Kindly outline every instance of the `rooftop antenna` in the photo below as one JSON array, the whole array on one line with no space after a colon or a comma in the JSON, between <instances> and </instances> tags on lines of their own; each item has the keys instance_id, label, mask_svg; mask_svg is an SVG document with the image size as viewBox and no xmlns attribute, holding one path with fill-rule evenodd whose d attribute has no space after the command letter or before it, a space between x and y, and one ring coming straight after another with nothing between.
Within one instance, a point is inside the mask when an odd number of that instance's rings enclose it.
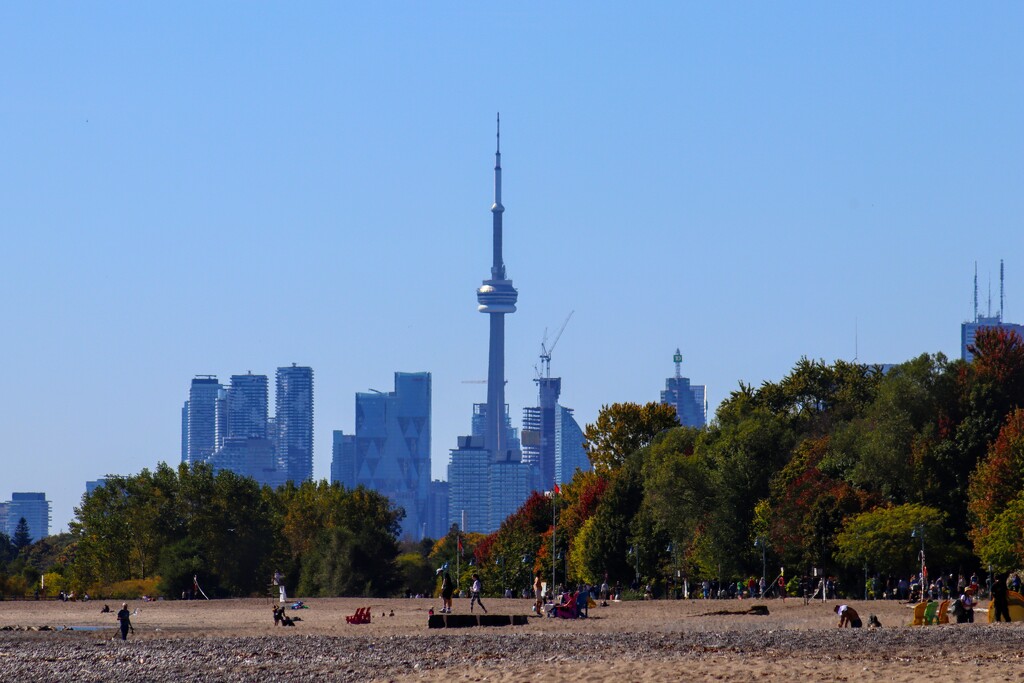
<instances>
[{"instance_id":1,"label":"rooftop antenna","mask_svg":"<svg viewBox=\"0 0 1024 683\"><path fill-rule=\"evenodd\" d=\"M675 377L677 380L681 378L681 369L682 357L680 349L679 350L678 346L673 357L673 361L675 365Z\"/></svg>"},{"instance_id":2,"label":"rooftop antenna","mask_svg":"<svg viewBox=\"0 0 1024 683\"><path fill-rule=\"evenodd\" d=\"M975 261L974 276L974 317L973 319L976 323L978 319L978 289L977 266L977 261Z\"/></svg>"},{"instance_id":3,"label":"rooftop antenna","mask_svg":"<svg viewBox=\"0 0 1024 683\"><path fill-rule=\"evenodd\" d=\"M1000 259L1000 284L999 307L999 317L1000 321L1002 321L1004 301L1004 264L1003 259Z\"/></svg>"},{"instance_id":4,"label":"rooftop antenna","mask_svg":"<svg viewBox=\"0 0 1024 683\"><path fill-rule=\"evenodd\" d=\"M547 335L546 329L541 346L541 352L540 356L541 368L544 377L550 378L550 367L551 355L574 312L574 310L569 313L555 337L550 347L546 347Z\"/></svg>"},{"instance_id":5,"label":"rooftop antenna","mask_svg":"<svg viewBox=\"0 0 1024 683\"><path fill-rule=\"evenodd\" d=\"M987 306L987 317L991 318L992 316L991 307L992 303L991 286L991 276L989 275L988 283Z\"/></svg>"}]
</instances>

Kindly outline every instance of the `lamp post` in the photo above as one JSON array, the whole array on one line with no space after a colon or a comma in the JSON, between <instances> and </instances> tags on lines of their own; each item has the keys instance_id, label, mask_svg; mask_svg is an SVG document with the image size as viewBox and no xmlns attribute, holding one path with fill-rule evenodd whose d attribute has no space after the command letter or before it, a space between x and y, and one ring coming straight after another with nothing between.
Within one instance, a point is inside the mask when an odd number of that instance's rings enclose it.
<instances>
[{"instance_id":1,"label":"lamp post","mask_svg":"<svg viewBox=\"0 0 1024 683\"><path fill-rule=\"evenodd\" d=\"M635 583L638 589L640 583L639 560L639 556L638 551L635 545L628 548L628 555L632 555L634 559L635 571Z\"/></svg>"},{"instance_id":2,"label":"lamp post","mask_svg":"<svg viewBox=\"0 0 1024 683\"><path fill-rule=\"evenodd\" d=\"M671 569L672 574L670 584L674 587L678 600L679 592L679 588L678 584L679 580L679 575L677 557L675 550L675 544L670 542L666 548L666 552L670 553Z\"/></svg>"},{"instance_id":3,"label":"lamp post","mask_svg":"<svg viewBox=\"0 0 1024 683\"><path fill-rule=\"evenodd\" d=\"M522 556L520 572L528 567L530 562L532 562L532 558L529 554L525 554ZM516 597L516 592L521 589L517 588L516 591L513 591L513 598ZM533 572L527 569L526 572L528 577ZM517 583L519 579L519 574L517 572Z\"/></svg>"},{"instance_id":4,"label":"lamp post","mask_svg":"<svg viewBox=\"0 0 1024 683\"><path fill-rule=\"evenodd\" d=\"M921 545L919 554L920 566L920 597L921 601L925 601L925 592L927 588L926 572L925 547L924 540L925 524L916 524L912 533L912 538L919 537Z\"/></svg>"},{"instance_id":5,"label":"lamp post","mask_svg":"<svg viewBox=\"0 0 1024 683\"><path fill-rule=\"evenodd\" d=\"M766 540L762 537L758 537L754 542L755 547L760 547L762 554L762 578L767 588L767 580L766 576L767 572L766 567L766 549L767 545Z\"/></svg>"},{"instance_id":6,"label":"lamp post","mask_svg":"<svg viewBox=\"0 0 1024 683\"><path fill-rule=\"evenodd\" d=\"M555 560L556 550L557 520L557 514L556 495L559 491L557 483L550 493L552 505L552 527L551 546L552 568L551 595L554 595L556 580L556 568L557 564Z\"/></svg>"}]
</instances>

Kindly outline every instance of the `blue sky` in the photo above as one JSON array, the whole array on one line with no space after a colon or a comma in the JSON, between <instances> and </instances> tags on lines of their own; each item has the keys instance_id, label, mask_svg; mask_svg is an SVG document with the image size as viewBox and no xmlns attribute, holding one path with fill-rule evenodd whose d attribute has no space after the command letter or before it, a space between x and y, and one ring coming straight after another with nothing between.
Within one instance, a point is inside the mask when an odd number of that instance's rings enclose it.
<instances>
[{"instance_id":1,"label":"blue sky","mask_svg":"<svg viewBox=\"0 0 1024 683\"><path fill-rule=\"evenodd\" d=\"M554 353L552 372L563 377L563 401L586 424L606 402L657 400L677 345L684 353L684 374L707 386L713 407L742 381L756 384L782 376L800 357L853 359L857 329L860 361L896 363L926 351L958 355L959 323L971 316L971 276L977 259L984 300L989 276L998 302L998 258L1006 258L1006 319L1024 322L1024 132L1024 6L1018 3L427 3L6 3L0 7L0 250L3 463L0 492L45 491L54 503L53 530L65 527L88 479L179 460L179 412L193 374L267 373L294 361L316 370L315 475L329 476L331 429L353 429L354 391L390 389L394 370L433 372L433 472L440 478L457 435L468 432L471 403L484 400L486 368L487 322L475 309L475 289L488 274L495 111L502 111L506 265L520 293L518 312L507 320L508 397L515 419L537 398L532 380L543 333L576 311Z\"/></svg>"}]
</instances>

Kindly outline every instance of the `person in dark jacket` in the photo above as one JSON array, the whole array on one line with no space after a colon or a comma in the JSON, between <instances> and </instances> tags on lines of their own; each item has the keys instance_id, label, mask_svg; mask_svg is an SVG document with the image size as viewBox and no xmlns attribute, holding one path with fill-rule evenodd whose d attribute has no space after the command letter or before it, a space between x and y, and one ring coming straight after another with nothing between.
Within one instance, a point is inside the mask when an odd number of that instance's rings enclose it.
<instances>
[{"instance_id":1,"label":"person in dark jacket","mask_svg":"<svg viewBox=\"0 0 1024 683\"><path fill-rule=\"evenodd\" d=\"M127 603L123 603L121 609L116 616L119 622L121 636L122 640L126 640L129 630L133 630L130 619L130 613L128 609Z\"/></svg>"},{"instance_id":2,"label":"person in dark jacket","mask_svg":"<svg viewBox=\"0 0 1024 683\"><path fill-rule=\"evenodd\" d=\"M992 597L994 605L995 615L995 621L999 623L1005 615L1005 622L1011 622L1008 606L1008 590L1006 580L1008 574L1001 574L996 577L992 587Z\"/></svg>"}]
</instances>

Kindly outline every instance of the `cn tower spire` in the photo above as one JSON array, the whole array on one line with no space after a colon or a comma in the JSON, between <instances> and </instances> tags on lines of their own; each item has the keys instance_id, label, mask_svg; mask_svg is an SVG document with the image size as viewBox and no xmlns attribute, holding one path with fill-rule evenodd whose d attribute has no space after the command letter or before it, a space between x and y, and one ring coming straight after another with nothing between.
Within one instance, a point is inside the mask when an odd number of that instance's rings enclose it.
<instances>
[{"instance_id":1,"label":"cn tower spire","mask_svg":"<svg viewBox=\"0 0 1024 683\"><path fill-rule=\"evenodd\" d=\"M504 330L504 316L515 312L518 293L506 275L502 254L503 207L501 197L500 120L500 113L497 122L497 143L495 156L494 201L491 208L492 221L493 254L490 280L485 280L477 291L478 311L489 314L490 321L487 407L485 441L492 462L516 461L520 456L509 449L505 425Z\"/></svg>"},{"instance_id":2,"label":"cn tower spire","mask_svg":"<svg viewBox=\"0 0 1024 683\"><path fill-rule=\"evenodd\" d=\"M493 219L493 250L492 279L499 280L504 279L505 273L502 255L502 215L504 211L501 198L501 172L500 133L500 112L497 117L497 126L494 180L494 202L491 208Z\"/></svg>"}]
</instances>

